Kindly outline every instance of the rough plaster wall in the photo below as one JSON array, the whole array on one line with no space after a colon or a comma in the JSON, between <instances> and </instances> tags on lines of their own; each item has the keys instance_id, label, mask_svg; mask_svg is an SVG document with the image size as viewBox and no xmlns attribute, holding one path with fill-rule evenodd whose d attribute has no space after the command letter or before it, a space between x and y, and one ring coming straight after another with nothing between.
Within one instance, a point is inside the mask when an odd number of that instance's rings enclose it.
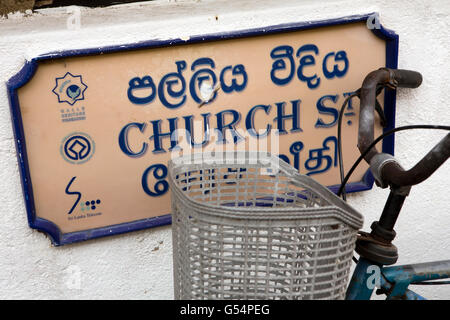
<instances>
[{"instance_id":1,"label":"rough plaster wall","mask_svg":"<svg viewBox=\"0 0 450 320\"><path fill-rule=\"evenodd\" d=\"M51 246L46 236L28 227L21 189L8 102L4 83L22 67L24 60L50 51L121 44L152 39L185 38L191 35L229 31L299 21L317 20L378 11L383 25L400 34L399 67L419 70L424 76L423 86L415 90L406 89L399 92L397 106L397 125L421 123L449 125L450 117L447 102L450 98L449 82L449 23L450 3L446 1L406 1L362 0L317 2L311 1L231 1L220 0L216 1L157 1L146 4L125 5L103 9L82 9L81 30L66 30L66 20L69 15L65 9L49 9L27 16L17 13L0 20L0 204L0 298L66 298L109 299L118 298L169 299L173 298L171 227L163 227L56 248ZM447 193L450 187L450 164L446 163L431 179L413 189L398 222L396 243L400 252L400 263L450 259L450 216ZM443 132L416 131L398 134L396 138L396 153L405 167L409 168L443 136ZM349 196L349 202L365 215L365 230L369 228L371 221L377 219L389 191L376 189ZM434 287L418 287L417 291L431 298L450 298L450 287ZM79 290L70 275L79 271L82 276Z\"/></svg>"},{"instance_id":2,"label":"rough plaster wall","mask_svg":"<svg viewBox=\"0 0 450 320\"><path fill-rule=\"evenodd\" d=\"M2 0L0 3L0 16L9 13L13 11L19 11L19 10L23 12L27 10L29 10L33 8L35 1L33 0Z\"/></svg>"}]
</instances>

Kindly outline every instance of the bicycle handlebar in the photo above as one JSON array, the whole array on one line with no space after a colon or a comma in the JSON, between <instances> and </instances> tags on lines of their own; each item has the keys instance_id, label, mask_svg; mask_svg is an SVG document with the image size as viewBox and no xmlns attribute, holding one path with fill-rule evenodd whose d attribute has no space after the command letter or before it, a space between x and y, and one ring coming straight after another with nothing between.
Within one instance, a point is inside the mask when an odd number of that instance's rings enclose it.
<instances>
[{"instance_id":1,"label":"bicycle handlebar","mask_svg":"<svg viewBox=\"0 0 450 320\"><path fill-rule=\"evenodd\" d=\"M397 70L382 68L368 74L365 78L362 85L360 95L360 111L358 137L358 148L362 154L370 145L374 139L374 112L376 101L376 90L378 84L387 85L391 87L395 87L399 86L413 88L420 86L422 79L420 73L414 71L404 70ZM374 147L365 157L365 160L369 163L372 158L378 153Z\"/></svg>"},{"instance_id":2,"label":"bicycle handlebar","mask_svg":"<svg viewBox=\"0 0 450 320\"><path fill-rule=\"evenodd\" d=\"M380 173L381 181L385 181L389 184L397 186L411 186L420 183L425 180L439 168L450 156L450 132L412 168L406 171L395 161L391 161L387 162L378 169Z\"/></svg>"},{"instance_id":3,"label":"bicycle handlebar","mask_svg":"<svg viewBox=\"0 0 450 320\"><path fill-rule=\"evenodd\" d=\"M381 186L393 185L398 187L405 186L409 186L420 183L426 179L443 163L450 157L450 133L445 138L440 141L431 151L410 170L405 171L392 156L379 152L373 147L364 158L366 162L370 164L375 177ZM387 86L393 88L399 87L412 88L417 88L422 82L422 77L420 73L408 70L399 70L382 68L368 74L364 80L361 88L360 97L360 111L358 135L358 147L361 153L362 153L370 146L374 139L374 113L376 101L376 93L377 85Z\"/></svg>"},{"instance_id":4,"label":"bicycle handlebar","mask_svg":"<svg viewBox=\"0 0 450 320\"><path fill-rule=\"evenodd\" d=\"M399 69L385 69L387 70L393 74L393 79L394 85L398 87L409 88L416 88L420 86L422 82L422 77L420 73L415 71Z\"/></svg>"}]
</instances>

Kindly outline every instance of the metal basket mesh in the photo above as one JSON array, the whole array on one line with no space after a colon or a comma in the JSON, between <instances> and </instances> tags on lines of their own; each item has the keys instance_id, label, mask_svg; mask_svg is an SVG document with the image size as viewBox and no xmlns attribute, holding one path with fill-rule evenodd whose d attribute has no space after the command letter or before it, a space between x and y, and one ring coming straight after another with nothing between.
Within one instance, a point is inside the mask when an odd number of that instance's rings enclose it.
<instances>
[{"instance_id":1,"label":"metal basket mesh","mask_svg":"<svg viewBox=\"0 0 450 320\"><path fill-rule=\"evenodd\" d=\"M244 161L233 161L205 161L205 155L200 163L187 157L175 159L169 163L169 180L172 193L173 252L174 266L174 287L176 299L342 299L345 295L357 231L362 225L362 216L327 189L307 176L301 175L289 165L270 155L261 153L244 153Z\"/></svg>"}]
</instances>

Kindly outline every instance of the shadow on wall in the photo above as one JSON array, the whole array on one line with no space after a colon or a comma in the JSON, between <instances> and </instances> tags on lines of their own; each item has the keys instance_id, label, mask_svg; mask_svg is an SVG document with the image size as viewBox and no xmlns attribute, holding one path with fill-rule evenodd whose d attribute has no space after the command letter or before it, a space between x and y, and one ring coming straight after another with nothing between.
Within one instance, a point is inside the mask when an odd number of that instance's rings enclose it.
<instances>
[{"instance_id":1,"label":"shadow on wall","mask_svg":"<svg viewBox=\"0 0 450 320\"><path fill-rule=\"evenodd\" d=\"M151 0L2 0L0 3L0 16L5 15L9 13L19 11L23 12L27 10L48 8L55 7L69 6L73 5L91 7L104 7L114 5L136 2L153 1Z\"/></svg>"},{"instance_id":2,"label":"shadow on wall","mask_svg":"<svg viewBox=\"0 0 450 320\"><path fill-rule=\"evenodd\" d=\"M11 12L20 11L24 11L33 8L35 4L35 0L2 0L0 3L0 16L5 15Z\"/></svg>"}]
</instances>

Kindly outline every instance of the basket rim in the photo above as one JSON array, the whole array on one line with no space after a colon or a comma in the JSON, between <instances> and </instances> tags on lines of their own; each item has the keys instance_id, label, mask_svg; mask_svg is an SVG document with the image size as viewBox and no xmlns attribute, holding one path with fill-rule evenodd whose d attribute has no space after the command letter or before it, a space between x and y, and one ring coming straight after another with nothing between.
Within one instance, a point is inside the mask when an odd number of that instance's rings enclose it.
<instances>
[{"instance_id":1,"label":"basket rim","mask_svg":"<svg viewBox=\"0 0 450 320\"><path fill-rule=\"evenodd\" d=\"M182 199L182 201L190 204L196 211L206 215L212 216L245 219L290 219L323 218L327 217L332 218L336 218L351 226L356 229L360 229L363 225L363 216L351 206L340 198L330 190L310 177L299 173L297 170L281 159L269 153L265 152L236 151L234 152L222 152L221 154L226 155L221 159L245 159L245 163L239 163L239 165L245 167L248 163L250 159L257 160L261 168L266 167L275 166L287 176L294 185L310 188L321 197L327 201L329 205L318 208L282 207L258 207L257 211L252 207L231 207L207 203L191 198L183 191L181 186L175 180L173 174L176 169L182 167L184 171L200 170L230 167L230 163L215 163L197 162L202 159L208 159L208 156L214 156L207 153L196 153L185 155L169 160L168 167L168 177L171 192ZM237 211L246 213L245 217L236 213ZM267 163L265 164L259 161L263 159Z\"/></svg>"}]
</instances>

